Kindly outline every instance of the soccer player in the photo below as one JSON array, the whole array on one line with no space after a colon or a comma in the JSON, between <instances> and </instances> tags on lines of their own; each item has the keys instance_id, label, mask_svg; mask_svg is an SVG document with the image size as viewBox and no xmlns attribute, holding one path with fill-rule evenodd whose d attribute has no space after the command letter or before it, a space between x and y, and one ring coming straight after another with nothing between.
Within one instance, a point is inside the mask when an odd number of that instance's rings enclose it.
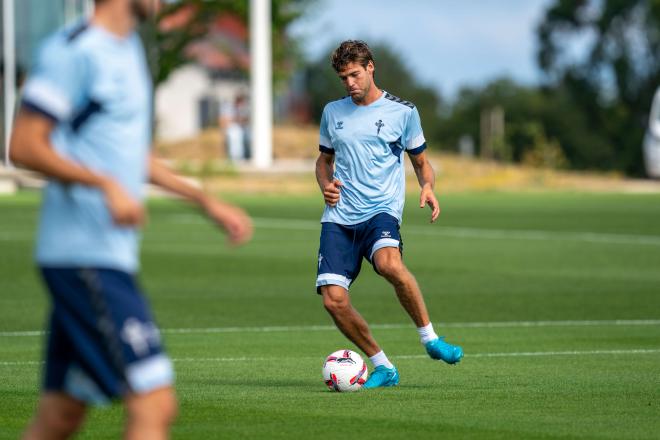
<instances>
[{"instance_id":1,"label":"soccer player","mask_svg":"<svg viewBox=\"0 0 660 440\"><path fill-rule=\"evenodd\" d=\"M459 362L463 355L461 347L450 345L435 334L418 284L402 261L402 242L399 229L405 197L404 151L408 154L421 187L420 209L428 204L431 209L431 223L437 219L440 209L434 191L434 172L426 156L426 145L418 112L414 105L378 88L374 82L375 62L366 42L350 40L342 43L332 54L331 61L349 96L327 104L323 111L320 128L320 154L316 163L316 176L326 204L323 215L318 259L317 292L322 295L325 307L341 332L368 356L376 367L363 387L368 388L393 386L399 384L399 373L374 339L365 320L353 307L349 298L349 288L358 276L363 257L372 264L376 272L392 284L400 302L417 327L421 341L430 357L452 364Z\"/></svg>"},{"instance_id":2,"label":"soccer player","mask_svg":"<svg viewBox=\"0 0 660 440\"><path fill-rule=\"evenodd\" d=\"M157 0L96 0L92 19L56 33L43 44L34 69L23 90L22 105L15 124L11 145L11 160L50 177L44 192L37 240L36 261L49 292L52 305L45 359L43 389L35 416L24 433L24 439L58 439L71 437L80 427L89 404L120 398L126 409L125 438L130 439L165 439L176 412L172 363L163 350L158 330L136 280L138 268L138 228L144 223L143 184L148 180L199 205L214 222L227 233L229 243L240 244L250 239L252 232L251 220L241 209L212 198L180 179L151 155L152 86L143 48L135 31L136 24L159 10Z\"/></svg>"}]
</instances>

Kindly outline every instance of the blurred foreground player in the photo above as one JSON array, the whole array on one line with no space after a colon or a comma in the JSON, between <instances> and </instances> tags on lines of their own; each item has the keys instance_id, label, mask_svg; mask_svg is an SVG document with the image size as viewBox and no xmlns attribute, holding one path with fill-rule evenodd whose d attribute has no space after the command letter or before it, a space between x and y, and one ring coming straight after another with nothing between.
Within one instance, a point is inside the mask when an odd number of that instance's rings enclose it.
<instances>
[{"instance_id":1,"label":"blurred foreground player","mask_svg":"<svg viewBox=\"0 0 660 440\"><path fill-rule=\"evenodd\" d=\"M35 417L24 433L24 439L61 439L71 437L83 422L88 404L120 398L126 409L125 439L165 439L176 412L172 363L163 351L158 330L136 280L138 268L138 227L144 223L143 184L149 181L195 202L225 231L231 244L240 244L250 239L252 232L251 220L242 210L209 197L177 177L151 156L152 86L142 45L135 31L136 24L158 12L158 0L95 0L95 13L89 21L58 32L47 40L41 49L35 67L24 88L21 108L15 124L11 145L11 159L16 163L45 174L50 180L44 191L37 243L36 260L51 296L52 303L43 387Z\"/></svg>"},{"instance_id":2,"label":"blurred foreground player","mask_svg":"<svg viewBox=\"0 0 660 440\"><path fill-rule=\"evenodd\" d=\"M367 259L378 273L393 286L400 302L417 327L420 338L430 357L452 364L459 362L463 355L461 347L450 345L435 334L419 286L402 261L402 244L399 228L402 218L405 193L404 151L408 154L421 187L420 208L428 204L432 211L431 223L437 219L440 209L434 193L434 172L425 154L426 145L417 110L414 105L378 88L374 81L375 62L369 48L365 42L349 40L342 43L332 54L332 65L350 96L327 104L323 112L320 129L320 154L316 163L316 176L326 204L321 221L322 226L318 259L317 290L323 297L324 305L340 331L369 357L375 368L363 387L370 388L393 386L399 384L399 373L372 336L367 323L350 302L348 289L358 276L363 258Z\"/></svg>"}]
</instances>

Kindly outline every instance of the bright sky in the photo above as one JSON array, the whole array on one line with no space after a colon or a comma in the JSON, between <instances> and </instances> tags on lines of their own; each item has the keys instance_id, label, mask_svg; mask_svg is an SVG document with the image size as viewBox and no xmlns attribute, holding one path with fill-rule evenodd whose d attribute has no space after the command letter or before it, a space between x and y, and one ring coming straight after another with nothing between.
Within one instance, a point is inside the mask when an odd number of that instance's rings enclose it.
<instances>
[{"instance_id":1,"label":"bright sky","mask_svg":"<svg viewBox=\"0 0 660 440\"><path fill-rule=\"evenodd\" d=\"M453 96L461 85L480 85L497 77L506 75L525 83L534 83L540 78L535 58L536 46L535 30L551 0L409 0L317 0L317 4L310 9L306 15L292 26L292 35L301 37L304 52L312 59L328 56L329 50L345 39L363 39L369 43L379 41L390 44L410 65L412 71L425 83L440 90L447 97Z\"/></svg>"}]
</instances>

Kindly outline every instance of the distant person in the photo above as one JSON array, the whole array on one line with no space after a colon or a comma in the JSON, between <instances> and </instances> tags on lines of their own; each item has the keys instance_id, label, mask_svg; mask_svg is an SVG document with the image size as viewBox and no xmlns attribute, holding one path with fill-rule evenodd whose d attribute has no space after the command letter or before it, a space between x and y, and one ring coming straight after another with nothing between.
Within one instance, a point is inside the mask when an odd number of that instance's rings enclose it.
<instances>
[{"instance_id":1,"label":"distant person","mask_svg":"<svg viewBox=\"0 0 660 440\"><path fill-rule=\"evenodd\" d=\"M375 63L369 47L362 41L349 40L342 43L332 54L331 61L349 96L327 104L323 111L320 128L320 154L316 163L316 176L326 204L323 216L318 259L317 292L322 295L325 307L341 332L368 356L376 367L363 387L368 388L395 386L399 383L399 373L373 337L366 321L352 306L348 290L358 276L363 258L370 262L376 271L392 285L401 304L416 325L421 341L431 358L455 364L464 356L461 347L450 345L436 335L417 282L402 261L402 242L399 230L405 198L404 151L408 154L421 187L420 209L428 204L431 209L431 223L439 217L440 209L434 191L434 172L426 156L426 145L417 110L414 105L378 88L374 82Z\"/></svg>"},{"instance_id":2,"label":"distant person","mask_svg":"<svg viewBox=\"0 0 660 440\"><path fill-rule=\"evenodd\" d=\"M226 103L221 106L220 117L221 121L220 125L224 129L227 154L228 159L233 162L238 162L247 160L251 158L249 136L249 123L250 113L249 102L244 94L237 95L232 103Z\"/></svg>"},{"instance_id":3,"label":"distant person","mask_svg":"<svg viewBox=\"0 0 660 440\"><path fill-rule=\"evenodd\" d=\"M44 192L37 240L36 261L49 292L52 302L42 392L36 414L24 433L24 439L58 439L71 437L82 424L89 404L120 398L126 409L125 439L165 439L176 412L172 363L163 350L160 335L138 283L138 228L144 223L143 186L148 180L197 204L227 233L230 243L242 244L252 236L251 220L241 209L211 198L180 179L151 155L152 86L143 48L134 26L156 12L160 6L154 0L95 0L96 9L90 21L59 31L45 42L23 92L22 106L16 121L11 144L11 159L15 162L50 177Z\"/></svg>"}]
</instances>

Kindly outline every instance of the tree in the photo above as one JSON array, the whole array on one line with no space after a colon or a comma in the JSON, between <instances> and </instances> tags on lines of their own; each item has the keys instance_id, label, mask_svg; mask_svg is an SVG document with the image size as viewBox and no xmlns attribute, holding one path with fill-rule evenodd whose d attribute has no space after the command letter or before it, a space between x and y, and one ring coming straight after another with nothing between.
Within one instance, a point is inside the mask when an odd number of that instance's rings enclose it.
<instances>
[{"instance_id":1,"label":"tree","mask_svg":"<svg viewBox=\"0 0 660 440\"><path fill-rule=\"evenodd\" d=\"M549 87L562 98L564 109L574 105L572 125L583 124L583 128L574 130L592 134L584 139L562 139L561 143L572 163L580 167L592 167L621 169L631 174L641 174L643 170L641 146L648 115L655 90L660 84L660 0L557 0L547 11L538 31L539 46L538 63L546 73ZM583 53L575 57L576 48L581 48Z\"/></svg>"},{"instance_id":2,"label":"tree","mask_svg":"<svg viewBox=\"0 0 660 440\"><path fill-rule=\"evenodd\" d=\"M442 120L439 126L438 136L442 141L442 148L455 150L460 138L465 135L472 137L478 147L481 143L480 120L483 110L500 108L504 111L505 127L504 137L497 153L496 158L552 167L563 167L567 164L556 134L566 127L556 125L553 120L554 115L567 114L554 94L547 94L537 88L521 86L506 78L495 80L481 88L465 88L461 89L449 112Z\"/></svg>"},{"instance_id":3,"label":"tree","mask_svg":"<svg viewBox=\"0 0 660 440\"><path fill-rule=\"evenodd\" d=\"M155 84L162 83L174 70L191 61L185 57L185 48L190 44L205 37L209 33L212 23L222 14L232 14L247 25L249 13L249 0L183 0L165 7L155 21L145 24L141 32L150 50L149 57ZM304 8L313 0L272 0L273 70L276 80L283 78L290 69L289 61L297 55L296 44L287 40L286 31L288 26L303 13ZM182 20L179 26L173 26L163 29L162 23L177 14L181 14Z\"/></svg>"}]
</instances>

